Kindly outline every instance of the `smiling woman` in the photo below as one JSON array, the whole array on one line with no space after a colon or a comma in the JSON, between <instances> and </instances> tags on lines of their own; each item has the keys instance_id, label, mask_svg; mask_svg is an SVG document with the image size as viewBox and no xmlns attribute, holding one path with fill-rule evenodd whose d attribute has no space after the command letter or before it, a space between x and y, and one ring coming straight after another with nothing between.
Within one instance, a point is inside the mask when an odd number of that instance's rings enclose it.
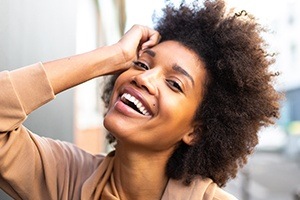
<instances>
[{"instance_id":1,"label":"smiling woman","mask_svg":"<svg viewBox=\"0 0 300 200\"><path fill-rule=\"evenodd\" d=\"M206 77L206 72L204 68L204 63L200 61L195 53L179 43L174 41L166 41L157 45L150 50L143 51L138 58L129 69L121 74L116 81L111 99L109 108L104 120L104 125L118 140L117 145L119 149L121 144L127 145L138 146L146 151L160 151L165 150L165 153L170 156L179 141L183 140L187 143L192 143L193 137L192 131L193 127L193 118L197 108L203 97L203 88ZM142 106L145 110L146 115L142 114L129 104L121 98L125 94L131 97L130 101L135 101ZM171 53L172 49L176 49L176 53ZM178 56L173 55L181 55L184 59ZM197 87L199 85L203 87Z\"/></svg>"},{"instance_id":2,"label":"smiling woman","mask_svg":"<svg viewBox=\"0 0 300 200\"><path fill-rule=\"evenodd\" d=\"M191 103L191 96L187 96L186 100L173 107L166 103L165 108L174 109L174 114L178 119L185 118L192 126L188 135L192 140L184 140L185 136L175 145L167 164L166 173L169 178L180 180L186 185L190 185L197 176L210 178L220 186L224 186L228 180L235 177L237 172L247 161L247 156L252 153L258 142L257 133L261 126L266 126L273 123L278 116L279 105L282 95L276 92L272 85L272 79L278 74L272 73L269 68L276 60L268 54L266 48L267 44L260 35L266 30L256 21L254 16L244 10L235 13L225 8L224 2L220 1L211 2L206 0L204 7L195 3L187 6L182 5L178 8L172 5L165 7L163 18L158 18L156 22L156 28L160 33L162 37L160 44L152 48L149 58L144 58L143 54L139 57L137 62L147 71L154 71L158 68L167 67L176 69L179 80L195 80L191 88L186 88L196 93L192 95L198 96L196 109L186 105ZM107 106L111 95L112 87L117 76L111 78L103 95L103 99ZM172 131L164 118L161 125L165 127L166 135L176 133L180 126L184 127L185 123L174 120L177 124L177 128ZM154 64L157 58L153 55L159 54L154 49L167 42L164 48L168 55ZM158 92L158 97L162 96L160 101L172 101L177 98L163 92ZM181 92L181 86L189 86L186 82L179 81L176 85L176 89ZM166 81L171 72L167 71L159 78ZM120 139L112 133L108 137L112 142ZM177 60L194 61L194 63L177 64ZM194 113L191 124L190 118L184 115L190 111ZM159 83L157 77L151 85ZM161 143L161 138L157 137L157 144ZM145 81L144 88L150 81ZM177 48L173 43L180 44ZM191 53L190 58L185 55ZM161 63L170 63L165 65Z\"/></svg>"},{"instance_id":3,"label":"smiling woman","mask_svg":"<svg viewBox=\"0 0 300 200\"><path fill-rule=\"evenodd\" d=\"M114 45L102 47L90 52L49 62L39 63L10 72L6 71L0 73L0 188L16 199L101 199L105 200L128 199L199 200L234 199L236 198L221 189L230 178L234 178L239 168L245 164L249 155L257 143L257 132L262 125L270 125L278 115L280 95L276 92L271 84L274 75L268 71L274 59L266 57L265 43L260 34L263 30L252 15L245 12L236 13L227 11L223 0L207 1L203 4L182 4L178 7L168 3L163 11L164 15L157 20L155 30L139 25L134 26ZM108 108L104 120L104 124L108 131L110 140L115 142L115 149L106 156L90 154L71 144L41 137L29 131L22 124L28 114L54 98L56 94L96 77L113 74L103 94L103 98Z\"/></svg>"}]
</instances>

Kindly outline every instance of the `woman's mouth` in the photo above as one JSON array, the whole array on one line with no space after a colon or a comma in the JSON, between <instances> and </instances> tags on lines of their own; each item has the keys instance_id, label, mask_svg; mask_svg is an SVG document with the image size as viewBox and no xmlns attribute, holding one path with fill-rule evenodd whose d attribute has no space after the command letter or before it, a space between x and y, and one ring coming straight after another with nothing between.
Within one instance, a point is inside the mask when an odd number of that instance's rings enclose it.
<instances>
[{"instance_id":1,"label":"woman's mouth","mask_svg":"<svg viewBox=\"0 0 300 200\"><path fill-rule=\"evenodd\" d=\"M128 93L123 93L120 98L122 102L136 111L141 114L146 116L150 116L150 113L142 103L143 102L140 102L137 98L133 96Z\"/></svg>"}]
</instances>

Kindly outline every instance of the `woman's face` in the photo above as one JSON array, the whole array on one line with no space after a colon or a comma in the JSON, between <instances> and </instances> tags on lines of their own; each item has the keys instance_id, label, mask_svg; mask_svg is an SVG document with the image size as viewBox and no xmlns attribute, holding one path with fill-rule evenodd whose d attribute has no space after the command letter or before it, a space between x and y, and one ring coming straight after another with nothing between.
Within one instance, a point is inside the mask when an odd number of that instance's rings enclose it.
<instances>
[{"instance_id":1,"label":"woman's face","mask_svg":"<svg viewBox=\"0 0 300 200\"><path fill-rule=\"evenodd\" d=\"M150 49L146 49L132 65L129 69L121 74L116 81L112 95L108 112L104 120L104 125L117 139L119 143L129 144L152 150L163 150L172 148L181 140L189 144L193 138L193 117L202 99L206 74L204 67L204 63L198 58L196 54L179 43L174 41L167 41L161 43Z\"/></svg>"}]
</instances>

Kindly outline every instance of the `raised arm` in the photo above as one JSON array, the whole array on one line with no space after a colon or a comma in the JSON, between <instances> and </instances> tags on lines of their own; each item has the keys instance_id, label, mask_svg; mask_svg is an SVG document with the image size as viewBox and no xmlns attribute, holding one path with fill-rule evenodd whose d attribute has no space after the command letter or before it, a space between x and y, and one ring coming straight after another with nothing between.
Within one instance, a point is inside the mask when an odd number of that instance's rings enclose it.
<instances>
[{"instance_id":1,"label":"raised arm","mask_svg":"<svg viewBox=\"0 0 300 200\"><path fill-rule=\"evenodd\" d=\"M144 26L134 25L116 44L109 46L105 46L86 53L57 60L33 65L28 67L18 69L11 72L6 71L0 73L0 132L4 133L16 128L25 120L26 116L34 110L52 99L58 93L96 77L126 70L131 62L142 48L150 47L158 43L160 37L157 31Z\"/></svg>"},{"instance_id":2,"label":"raised arm","mask_svg":"<svg viewBox=\"0 0 300 200\"><path fill-rule=\"evenodd\" d=\"M109 74L112 74L116 72L125 70L129 67L129 63L134 59L140 50L157 44L160 38L158 32L144 26L135 25L122 37L120 41L113 45L99 48L93 51L78 55L69 57L54 61L44 63L44 67L55 94L65 90L81 83L96 77Z\"/></svg>"}]
</instances>

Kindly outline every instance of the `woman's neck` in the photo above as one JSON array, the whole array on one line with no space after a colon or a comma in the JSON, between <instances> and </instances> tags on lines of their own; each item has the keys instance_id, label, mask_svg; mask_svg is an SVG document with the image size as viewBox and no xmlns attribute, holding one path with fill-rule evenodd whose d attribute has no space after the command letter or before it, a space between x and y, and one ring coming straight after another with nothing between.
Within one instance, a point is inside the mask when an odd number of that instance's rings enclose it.
<instances>
[{"instance_id":1,"label":"woman's neck","mask_svg":"<svg viewBox=\"0 0 300 200\"><path fill-rule=\"evenodd\" d=\"M113 171L115 183L119 194L122 200L151 200L160 199L163 193L168 181L165 171L166 165L171 152L149 153L143 153L131 150L125 150L122 147L118 148L117 146L115 156L114 167Z\"/></svg>"}]
</instances>

